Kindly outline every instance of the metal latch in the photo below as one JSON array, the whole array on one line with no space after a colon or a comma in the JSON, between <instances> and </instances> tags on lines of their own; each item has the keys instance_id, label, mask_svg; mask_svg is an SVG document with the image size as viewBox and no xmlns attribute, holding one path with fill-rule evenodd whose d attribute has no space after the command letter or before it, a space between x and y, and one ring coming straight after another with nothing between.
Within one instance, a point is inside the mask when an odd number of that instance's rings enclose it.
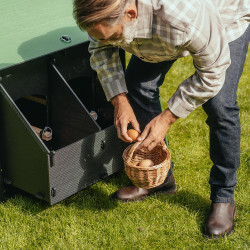
<instances>
[{"instance_id":1,"label":"metal latch","mask_svg":"<svg viewBox=\"0 0 250 250\"><path fill-rule=\"evenodd\" d=\"M62 35L60 38L61 41L66 43L70 43L72 40L70 36L68 35Z\"/></svg>"}]
</instances>

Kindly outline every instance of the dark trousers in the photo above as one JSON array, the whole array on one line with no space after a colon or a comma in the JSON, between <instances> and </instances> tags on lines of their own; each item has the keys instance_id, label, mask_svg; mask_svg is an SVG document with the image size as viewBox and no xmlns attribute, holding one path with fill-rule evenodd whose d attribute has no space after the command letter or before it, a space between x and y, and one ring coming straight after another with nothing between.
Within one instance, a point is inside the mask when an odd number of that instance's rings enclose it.
<instances>
[{"instance_id":1,"label":"dark trousers","mask_svg":"<svg viewBox=\"0 0 250 250\"><path fill-rule=\"evenodd\" d=\"M226 72L226 78L223 87L218 94L203 105L204 110L208 116L207 123L210 129L210 155L213 165L210 175L211 199L214 202L230 202L234 197L234 190L236 183L236 171L240 164L240 131L239 108L236 101L237 97L236 93L240 77L242 73L250 38L250 25L246 32L238 39L229 43L230 50L231 64ZM147 63L134 56L132 56L125 74L128 91L128 96L136 116L140 125L141 130L156 116L162 112L159 93L159 88L162 84L167 73L175 61L166 61L159 63ZM169 172L169 176L172 172L172 167Z\"/></svg>"}]
</instances>

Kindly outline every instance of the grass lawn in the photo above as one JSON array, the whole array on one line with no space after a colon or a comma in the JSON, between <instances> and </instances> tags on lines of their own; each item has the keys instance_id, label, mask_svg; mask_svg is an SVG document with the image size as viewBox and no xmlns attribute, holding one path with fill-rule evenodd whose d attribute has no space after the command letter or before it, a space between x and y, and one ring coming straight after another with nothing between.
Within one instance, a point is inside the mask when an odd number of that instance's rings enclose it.
<instances>
[{"instance_id":1,"label":"grass lawn","mask_svg":"<svg viewBox=\"0 0 250 250\"><path fill-rule=\"evenodd\" d=\"M236 188L236 200L238 209L235 232L229 237L215 241L204 238L202 232L210 205L209 193L210 188L208 183L211 163L209 156L208 127L205 123L206 115L200 107L185 119L179 119L169 130L168 137L173 160L175 164L174 173L178 188L178 194L171 196L166 196L158 194L152 196L141 202L127 203L121 203L109 200L109 195L118 189L131 184L123 171L82 191L58 204L51 207L41 201L29 196L18 194L0 205L0 249L7 249L250 249L249 217L249 197L250 189L249 180L250 150L249 146L250 138L250 115L249 111L250 83L250 50L249 50L243 75L240 82L238 92L238 100L241 107L242 136L241 151L241 166L238 171L238 184ZM190 57L177 61L165 79L165 83L161 88L163 108L166 108L166 101L174 92L180 82L190 75L194 71Z\"/></svg>"}]
</instances>

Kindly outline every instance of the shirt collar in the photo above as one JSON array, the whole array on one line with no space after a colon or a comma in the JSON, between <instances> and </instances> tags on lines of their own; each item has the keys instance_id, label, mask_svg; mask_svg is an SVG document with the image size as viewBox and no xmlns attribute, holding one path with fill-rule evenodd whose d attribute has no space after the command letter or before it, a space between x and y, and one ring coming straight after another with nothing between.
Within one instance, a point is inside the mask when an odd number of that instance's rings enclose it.
<instances>
[{"instance_id":1,"label":"shirt collar","mask_svg":"<svg viewBox=\"0 0 250 250\"><path fill-rule=\"evenodd\" d=\"M138 21L136 29L135 36L137 38L152 38L152 29L153 11L153 7L151 1L152 0L137 0L137 7L138 15L137 17Z\"/></svg>"}]
</instances>

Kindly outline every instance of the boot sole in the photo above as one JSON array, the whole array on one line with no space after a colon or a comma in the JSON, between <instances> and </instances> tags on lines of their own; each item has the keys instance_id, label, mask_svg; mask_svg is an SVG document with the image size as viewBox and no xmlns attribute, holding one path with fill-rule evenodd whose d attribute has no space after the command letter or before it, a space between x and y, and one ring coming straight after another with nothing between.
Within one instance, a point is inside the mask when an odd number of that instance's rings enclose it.
<instances>
[{"instance_id":1,"label":"boot sole","mask_svg":"<svg viewBox=\"0 0 250 250\"><path fill-rule=\"evenodd\" d=\"M157 193L159 194L172 195L176 193L177 191L177 187L176 185L170 189L166 190L163 190L155 191L145 196L131 200L124 200L118 199L115 197L115 193L109 197L112 198L110 199L118 201L122 203L127 203L141 201L145 200L147 197Z\"/></svg>"}]
</instances>

